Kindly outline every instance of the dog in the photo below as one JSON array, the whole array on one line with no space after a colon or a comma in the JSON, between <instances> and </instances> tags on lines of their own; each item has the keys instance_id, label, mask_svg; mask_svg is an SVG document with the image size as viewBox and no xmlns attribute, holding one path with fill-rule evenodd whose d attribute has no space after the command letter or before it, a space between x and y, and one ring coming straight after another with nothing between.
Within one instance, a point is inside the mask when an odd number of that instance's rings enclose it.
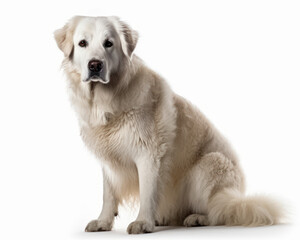
<instances>
[{"instance_id":1,"label":"dog","mask_svg":"<svg viewBox=\"0 0 300 240\"><path fill-rule=\"evenodd\" d=\"M82 140L102 163L103 181L103 207L99 218L88 223L86 232L107 231L112 230L114 219L118 212L118 205L136 198L140 203L139 213L136 220L128 225L127 232L130 234L151 233L156 226L182 225L187 227L198 226L229 225L257 226L277 224L282 217L281 207L272 199L260 196L244 196L245 182L243 173L236 155L227 141L198 109L182 97L174 93L164 79L145 65L141 59L133 54L138 40L138 33L117 17L91 17L75 16L53 34L59 48L65 54L62 66L66 75L70 91L70 98L78 117Z\"/></svg>"}]
</instances>

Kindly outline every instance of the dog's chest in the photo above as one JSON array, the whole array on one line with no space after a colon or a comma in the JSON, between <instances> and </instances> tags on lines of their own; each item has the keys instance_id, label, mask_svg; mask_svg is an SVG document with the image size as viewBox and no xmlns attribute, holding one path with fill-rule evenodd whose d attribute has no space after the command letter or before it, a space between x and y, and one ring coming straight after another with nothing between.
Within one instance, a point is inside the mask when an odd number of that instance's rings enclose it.
<instances>
[{"instance_id":1,"label":"dog's chest","mask_svg":"<svg viewBox=\"0 0 300 240\"><path fill-rule=\"evenodd\" d=\"M90 126L81 128L81 136L88 147L99 157L104 160L113 161L117 163L128 163L133 161L135 157L141 153L146 149L152 148L153 137L155 136L154 131L155 130L151 114L143 112L142 110L131 110L111 119L105 124L92 127Z\"/></svg>"}]
</instances>

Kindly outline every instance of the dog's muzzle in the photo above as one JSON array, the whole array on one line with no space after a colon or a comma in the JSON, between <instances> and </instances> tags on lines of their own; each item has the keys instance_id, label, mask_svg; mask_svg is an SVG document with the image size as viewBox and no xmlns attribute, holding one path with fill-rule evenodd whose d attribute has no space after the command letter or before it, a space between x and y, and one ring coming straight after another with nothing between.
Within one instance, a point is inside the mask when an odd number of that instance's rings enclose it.
<instances>
[{"instance_id":1,"label":"dog's muzzle","mask_svg":"<svg viewBox=\"0 0 300 240\"><path fill-rule=\"evenodd\" d=\"M96 82L100 82L104 84L106 84L109 82L106 78L105 76L106 74L105 66L104 62L96 59L93 59L88 62L88 66L89 74L87 79L82 81L87 82L91 81Z\"/></svg>"}]
</instances>

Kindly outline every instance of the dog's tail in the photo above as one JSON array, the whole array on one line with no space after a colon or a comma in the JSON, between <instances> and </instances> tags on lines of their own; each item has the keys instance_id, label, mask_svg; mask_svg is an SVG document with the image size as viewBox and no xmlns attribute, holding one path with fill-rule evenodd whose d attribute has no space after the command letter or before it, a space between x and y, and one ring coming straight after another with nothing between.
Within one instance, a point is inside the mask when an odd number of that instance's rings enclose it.
<instances>
[{"instance_id":1,"label":"dog's tail","mask_svg":"<svg viewBox=\"0 0 300 240\"><path fill-rule=\"evenodd\" d=\"M240 192L236 190L232 189L225 189L220 192L215 194L211 199L208 206L209 208L208 218L211 225L227 225L231 226L234 225L253 226L272 225L280 222L283 216L283 209L281 205L277 202L267 197L263 196L254 196L246 197Z\"/></svg>"}]
</instances>

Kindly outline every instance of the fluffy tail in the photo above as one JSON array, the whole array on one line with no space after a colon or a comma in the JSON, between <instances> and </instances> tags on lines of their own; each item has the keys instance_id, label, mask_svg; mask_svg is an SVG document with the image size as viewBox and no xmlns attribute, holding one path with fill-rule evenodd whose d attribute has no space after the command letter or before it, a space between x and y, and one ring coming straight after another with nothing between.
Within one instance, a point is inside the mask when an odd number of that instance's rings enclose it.
<instances>
[{"instance_id":1,"label":"fluffy tail","mask_svg":"<svg viewBox=\"0 0 300 240\"><path fill-rule=\"evenodd\" d=\"M254 196L246 197L238 191L233 189L225 189L213 196L209 204L209 211L208 218L211 225L234 225L253 226L272 225L278 223L283 216L282 207L275 201L264 196Z\"/></svg>"}]
</instances>

